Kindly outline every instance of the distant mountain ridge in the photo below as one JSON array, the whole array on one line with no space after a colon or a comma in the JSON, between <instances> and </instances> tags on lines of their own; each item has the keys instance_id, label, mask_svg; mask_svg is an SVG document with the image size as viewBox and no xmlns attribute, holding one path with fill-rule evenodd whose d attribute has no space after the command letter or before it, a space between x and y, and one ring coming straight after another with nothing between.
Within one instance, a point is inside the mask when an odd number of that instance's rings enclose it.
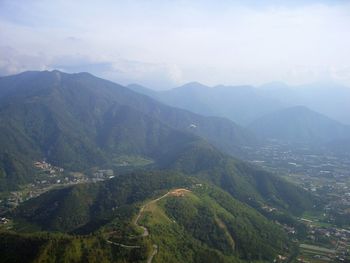
<instances>
[{"instance_id":1,"label":"distant mountain ridge","mask_svg":"<svg viewBox=\"0 0 350 263\"><path fill-rule=\"evenodd\" d=\"M346 87L330 82L318 83L295 86L290 86L284 83L278 82L267 83L258 87L248 86L228 86L220 85L213 87L206 86L197 82L191 82L180 87L164 91L156 91L137 85L130 86L130 88L170 105L186 109L201 114L211 116L219 116L228 118L244 126L265 115L284 108L299 106L304 106L345 124L350 124L350 118L348 112L350 112L350 88Z\"/></svg>"},{"instance_id":2,"label":"distant mountain ridge","mask_svg":"<svg viewBox=\"0 0 350 263\"><path fill-rule=\"evenodd\" d=\"M280 101L288 107L301 105L327 116L328 117L344 124L350 125L350 115L347 113L350 112L350 88L336 83L332 81L325 81L323 82L319 82L301 85L291 86L281 83L266 84L260 87L264 95Z\"/></svg>"},{"instance_id":3,"label":"distant mountain ridge","mask_svg":"<svg viewBox=\"0 0 350 263\"><path fill-rule=\"evenodd\" d=\"M185 109L208 116L219 116L228 118L242 125L249 123L257 117L281 108L284 106L277 101L261 95L253 86L223 86L209 87L196 82L191 82L180 87L169 90L156 92L141 86L131 85L130 88L136 91L152 97L169 105Z\"/></svg>"},{"instance_id":4,"label":"distant mountain ridge","mask_svg":"<svg viewBox=\"0 0 350 263\"><path fill-rule=\"evenodd\" d=\"M319 113L313 111L303 106L297 106L284 109L266 115L258 119L249 125L247 127L263 138L268 139L277 139L283 141L305 143L307 144L312 143L317 143L319 144L328 143L335 140L339 140L347 138L350 138L350 126L346 126Z\"/></svg>"}]
</instances>

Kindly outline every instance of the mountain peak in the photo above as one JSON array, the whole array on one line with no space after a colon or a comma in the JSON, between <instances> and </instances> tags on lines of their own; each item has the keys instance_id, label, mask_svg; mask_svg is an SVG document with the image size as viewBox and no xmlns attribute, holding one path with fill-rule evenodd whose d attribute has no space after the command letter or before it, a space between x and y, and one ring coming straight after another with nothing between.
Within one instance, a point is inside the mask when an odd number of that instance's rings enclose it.
<instances>
[{"instance_id":1,"label":"mountain peak","mask_svg":"<svg viewBox=\"0 0 350 263\"><path fill-rule=\"evenodd\" d=\"M187 83L177 88L174 89L188 89L192 90L203 89L207 89L211 87L205 85L198 82L190 82L188 83Z\"/></svg>"},{"instance_id":2,"label":"mountain peak","mask_svg":"<svg viewBox=\"0 0 350 263\"><path fill-rule=\"evenodd\" d=\"M54 76L57 82L60 82L62 78L62 72L61 72L57 70L50 71L52 72L50 73L54 74Z\"/></svg>"},{"instance_id":3,"label":"mountain peak","mask_svg":"<svg viewBox=\"0 0 350 263\"><path fill-rule=\"evenodd\" d=\"M87 77L97 77L92 74L88 72L80 72L70 73L64 72L56 69L49 72L51 72L52 73L56 75L56 76L61 75L61 76L66 75L72 76Z\"/></svg>"},{"instance_id":4,"label":"mountain peak","mask_svg":"<svg viewBox=\"0 0 350 263\"><path fill-rule=\"evenodd\" d=\"M56 69L53 70L49 71L50 72L57 74L59 74L64 73Z\"/></svg>"}]
</instances>

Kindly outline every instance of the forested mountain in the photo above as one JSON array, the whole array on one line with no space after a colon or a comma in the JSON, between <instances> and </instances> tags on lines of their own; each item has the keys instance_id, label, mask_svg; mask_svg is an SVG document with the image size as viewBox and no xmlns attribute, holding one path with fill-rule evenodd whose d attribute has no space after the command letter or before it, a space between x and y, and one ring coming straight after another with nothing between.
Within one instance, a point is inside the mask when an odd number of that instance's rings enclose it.
<instances>
[{"instance_id":1,"label":"forested mountain","mask_svg":"<svg viewBox=\"0 0 350 263\"><path fill-rule=\"evenodd\" d=\"M162 152L188 141L194 140L196 135L203 137L221 149L231 153L239 153L241 146L250 145L256 143L255 138L247 131L226 119L214 117L204 117L187 111L169 107L114 83L97 78L87 73L73 74L68 74L57 71L46 72L26 72L18 75L0 78L0 174L1 188L14 187L19 183L26 182L26 175L30 174L33 161L41 159L46 159L52 163L71 170L79 170L103 164L109 161L118 154L136 154L156 159L160 156Z\"/></svg>"},{"instance_id":2,"label":"forested mountain","mask_svg":"<svg viewBox=\"0 0 350 263\"><path fill-rule=\"evenodd\" d=\"M193 142L185 144L180 148L165 155L162 160L163 168L176 170L211 182L223 189L239 200L248 204L256 208L260 208L264 204L268 204L293 213L298 214L308 209L311 209L314 202L313 198L305 191L268 172L244 162L234 159L222 153L212 146L202 141Z\"/></svg>"},{"instance_id":3,"label":"forested mountain","mask_svg":"<svg viewBox=\"0 0 350 263\"><path fill-rule=\"evenodd\" d=\"M241 130L228 120L211 117L204 117L158 103L147 97L136 93L116 84L96 78L86 73L72 75L54 71L52 72L28 72L15 76L0 79L1 87L1 107L0 112L2 145L1 149L2 161L2 186L13 186L26 180L35 160L46 158L53 164L76 171L110 163L120 154L134 154L152 158L155 162L154 166L163 169L173 169L206 179L225 189L238 199L247 202L264 202L268 200L275 205L288 209L295 206L292 210L304 210L293 198L298 198L298 188L292 188L290 196L285 196L285 187L291 187L287 183L265 172L233 159L194 134L199 134L215 144L221 146L220 141L228 146L241 145L248 141L239 137ZM187 128L192 123L196 123L197 127Z\"/></svg>"},{"instance_id":4,"label":"forested mountain","mask_svg":"<svg viewBox=\"0 0 350 263\"><path fill-rule=\"evenodd\" d=\"M303 189L259 168L238 160L227 153L239 153L240 147L255 145L256 141L250 133L227 119L203 116L168 106L116 84L95 77L87 73L67 74L58 71L28 72L0 79L0 157L0 181L2 189L11 189L31 180L33 161L45 159L53 164L71 171L84 171L93 167L113 167L116 158L125 155L146 157L154 162L145 168L126 173L118 169L114 178L102 182L79 184L49 191L22 203L4 216L10 218L14 230L18 232L31 232L31 234L19 234L8 232L0 232L0 251L4 262L19 262L13 247L17 247L22 255L27 255L28 262L59 262L59 254L68 262L95 262L98 258L106 262L149 262L150 256L158 254L151 262L240 262L257 261L270 262L281 252L289 253L291 248L284 231L272 221L281 216L288 218L301 214L317 205L317 200ZM57 232L44 235L39 231ZM273 208L273 212L266 212L266 207Z\"/></svg>"},{"instance_id":5,"label":"forested mountain","mask_svg":"<svg viewBox=\"0 0 350 263\"><path fill-rule=\"evenodd\" d=\"M181 0L95 1L74 0L44 1L0 0L0 263L332 263L350 263L350 54L349 50L350 0L276 1L185 1Z\"/></svg>"},{"instance_id":6,"label":"forested mountain","mask_svg":"<svg viewBox=\"0 0 350 263\"><path fill-rule=\"evenodd\" d=\"M271 261L277 253L288 247L287 237L280 228L250 207L234 199L228 194L216 187L193 178L176 173L160 172L150 172L146 173L137 173L120 176L103 183L79 185L46 193L21 205L15 212L14 217L17 227L25 231L29 231L34 228L39 229L88 234L99 230L99 237L95 241L99 241L102 255L106 256L106 252L112 248L106 245L106 240L112 240L119 243L124 242L144 247L140 252L136 251L135 255L146 258L147 252L147 239L161 246L154 262L210 262L214 259L218 262L239 262L239 259L244 260L259 259ZM144 213L141 217L142 225L148 228L151 234L149 239L142 236L136 239L126 238L135 231L132 218L139 212L140 203L146 200L152 200L170 191L169 194L157 202L151 202L144 209ZM55 253L54 248L46 249L46 257ZM67 237L62 236L56 242ZM4 257L10 252L4 251ZM79 258L79 251L74 255ZM123 253L118 256L123 259ZM109 233L120 233L115 235Z\"/></svg>"},{"instance_id":7,"label":"forested mountain","mask_svg":"<svg viewBox=\"0 0 350 263\"><path fill-rule=\"evenodd\" d=\"M316 144L318 145L335 140L339 140L347 138L350 138L350 127L342 124L323 115L302 106L293 107L274 112L264 116L258 119L249 125L247 127L263 138L270 139L275 139L283 141Z\"/></svg>"}]
</instances>

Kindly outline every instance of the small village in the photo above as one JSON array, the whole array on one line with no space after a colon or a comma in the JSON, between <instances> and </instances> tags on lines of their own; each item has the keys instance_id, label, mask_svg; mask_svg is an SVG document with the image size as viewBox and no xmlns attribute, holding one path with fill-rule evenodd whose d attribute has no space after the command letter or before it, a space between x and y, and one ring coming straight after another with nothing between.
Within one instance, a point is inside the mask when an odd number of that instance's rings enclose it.
<instances>
[{"instance_id":1,"label":"small village","mask_svg":"<svg viewBox=\"0 0 350 263\"><path fill-rule=\"evenodd\" d=\"M320 222L301 218L301 219L308 227L306 243L304 244L300 244L300 249L301 255L299 258L299 262L315 262L312 260L317 260L317 262L348 262L350 255L350 230L342 228L335 227L330 225L324 225Z\"/></svg>"},{"instance_id":2,"label":"small village","mask_svg":"<svg viewBox=\"0 0 350 263\"><path fill-rule=\"evenodd\" d=\"M32 164L37 170L37 174L33 183L23 186L21 190L9 192L7 195L0 197L0 216L6 212L16 207L21 203L25 201L38 196L54 188L63 187L76 184L103 181L114 177L114 172L110 169L99 169L93 172L89 175L85 175L84 173L76 172L66 172L63 168L55 166L43 160L44 161L36 161ZM0 219L0 225L8 223L5 219Z\"/></svg>"}]
</instances>

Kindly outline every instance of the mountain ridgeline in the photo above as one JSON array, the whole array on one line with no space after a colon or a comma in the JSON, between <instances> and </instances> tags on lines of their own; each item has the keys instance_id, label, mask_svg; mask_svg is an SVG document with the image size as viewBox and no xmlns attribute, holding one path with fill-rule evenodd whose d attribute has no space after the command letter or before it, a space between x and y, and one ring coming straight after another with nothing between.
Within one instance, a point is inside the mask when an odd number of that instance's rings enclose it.
<instances>
[{"instance_id":1,"label":"mountain ridgeline","mask_svg":"<svg viewBox=\"0 0 350 263\"><path fill-rule=\"evenodd\" d=\"M0 134L3 144L1 148L2 164L1 179L10 186L15 186L22 182L28 181L33 161L45 158L52 163L69 170L78 171L97 166L112 164L115 158L122 154L141 155L155 160L154 166L163 169L174 169L187 174L205 178L228 191L237 198L243 201L254 200L261 203L267 200L285 209L296 204L295 211L304 209L292 198L299 198L297 187L292 195L287 197L282 185L290 185L277 177L233 159L216 148L234 151L241 145L249 145L254 139L244 133L244 130L228 120L212 117L205 117L164 105L116 84L95 77L87 73L67 74L56 71L46 72L29 72L0 79L1 103L0 116L2 125Z\"/></svg>"},{"instance_id":2,"label":"mountain ridgeline","mask_svg":"<svg viewBox=\"0 0 350 263\"><path fill-rule=\"evenodd\" d=\"M115 177L103 182L79 184L51 190L24 202L6 214L11 220L14 232L0 231L0 262L214 262L272 262L278 253L289 253L292 245L281 227L272 221L281 216L290 219L317 205L317 199L303 189L257 167L232 157L229 153L238 155L244 147L257 145L258 141L249 131L224 118L207 117L165 105L117 84L97 78L87 73L68 74L57 71L27 72L18 75L0 78L0 190L18 189L24 184L32 182L37 171L33 167L34 161L43 159L68 171L86 172L95 167L112 167L115 171ZM126 173L114 166L116 159L123 155L143 157L154 161L145 167ZM266 212L266 207L272 207L274 212ZM29 256L25 259L18 258L18 254Z\"/></svg>"},{"instance_id":3,"label":"mountain ridgeline","mask_svg":"<svg viewBox=\"0 0 350 263\"><path fill-rule=\"evenodd\" d=\"M132 84L127 87L146 95L173 106L185 109L201 114L211 116L219 116L228 118L241 125L246 125L267 114L286 108L299 106L303 106L320 113L339 122L350 125L350 118L348 113L350 110L350 89L332 82L318 83L296 86L289 86L283 83L275 82L265 84L259 87L249 86L226 86L222 85L211 87L195 82L191 82L182 86L163 91L155 91L136 84Z\"/></svg>"},{"instance_id":4,"label":"mountain ridgeline","mask_svg":"<svg viewBox=\"0 0 350 263\"><path fill-rule=\"evenodd\" d=\"M210 87L194 82L174 89L162 91L154 91L133 83L127 87L138 92L154 98L162 102L208 116L220 116L228 118L242 125L256 135L262 141L272 139L284 142L316 145L330 149L334 148L330 142L334 141L335 145L339 141L350 138L350 126L342 123L350 123L348 117L345 113L349 110L347 101L350 101L350 94L349 89L333 83L308 85L297 87L290 87L282 83L270 83L257 88L252 86L222 86Z\"/></svg>"},{"instance_id":5,"label":"mountain ridgeline","mask_svg":"<svg viewBox=\"0 0 350 263\"><path fill-rule=\"evenodd\" d=\"M204 117L187 111L169 107L114 83L97 78L87 73L73 74L66 74L58 71L46 72L26 72L18 75L0 78L0 140L1 144L0 155L0 174L1 188L14 188L17 184L26 182L26 175L32 174L32 162L41 159L46 159L52 163L65 168L77 171L93 166L97 166L107 163L115 157L121 154L132 154L146 156L156 160L166 152L172 150L178 146L190 141L196 140L196 136L201 136L221 149L230 153L240 154L240 147L255 144L257 140L251 133L226 119L211 117Z\"/></svg>"},{"instance_id":6,"label":"mountain ridgeline","mask_svg":"<svg viewBox=\"0 0 350 263\"><path fill-rule=\"evenodd\" d=\"M192 82L179 87L169 90L157 92L135 84L132 84L127 87L138 92L154 98L160 101L173 106L189 110L196 113L208 116L219 116L228 118L241 125L245 125L263 115L274 111L283 108L284 105L277 100L263 95L258 90L251 86L223 86L209 87L196 82Z\"/></svg>"}]
</instances>

